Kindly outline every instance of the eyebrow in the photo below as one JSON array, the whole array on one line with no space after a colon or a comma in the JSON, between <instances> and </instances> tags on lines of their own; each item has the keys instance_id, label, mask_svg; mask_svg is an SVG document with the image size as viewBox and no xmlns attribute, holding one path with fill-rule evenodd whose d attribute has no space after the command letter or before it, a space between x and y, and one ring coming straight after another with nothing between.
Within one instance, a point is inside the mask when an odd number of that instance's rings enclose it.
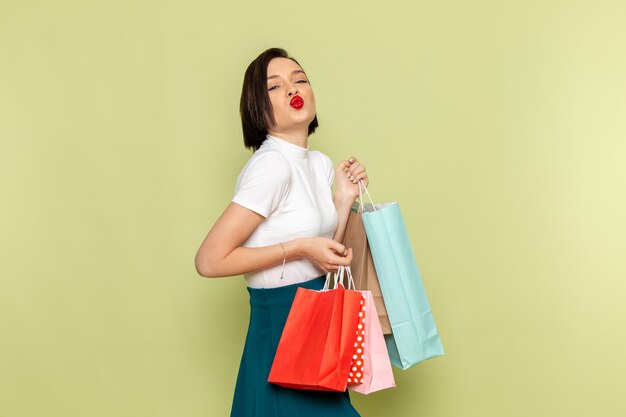
<instances>
[{"instance_id":1,"label":"eyebrow","mask_svg":"<svg viewBox=\"0 0 626 417\"><path fill-rule=\"evenodd\" d=\"M306 75L304 71L302 70L293 70L291 74L301 73L305 75ZM270 75L272 76L268 76L267 79L268 80L276 78L280 78L279 77L278 75Z\"/></svg>"}]
</instances>

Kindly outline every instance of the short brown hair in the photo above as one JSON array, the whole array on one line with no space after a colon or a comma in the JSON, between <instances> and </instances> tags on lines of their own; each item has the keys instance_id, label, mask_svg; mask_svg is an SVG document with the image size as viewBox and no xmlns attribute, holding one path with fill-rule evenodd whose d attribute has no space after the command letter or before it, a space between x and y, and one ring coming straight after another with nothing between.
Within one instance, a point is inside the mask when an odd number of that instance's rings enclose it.
<instances>
[{"instance_id":1,"label":"short brown hair","mask_svg":"<svg viewBox=\"0 0 626 417\"><path fill-rule=\"evenodd\" d=\"M290 59L300 65L294 58L290 57L284 49L278 48L270 48L263 52L253 61L249 65L245 73L240 103L240 111L244 141L244 145L256 151L261 145L266 138L268 131L268 120L275 124L273 109L269 97L267 87L267 68L270 61L274 58L281 57ZM312 134L318 126L317 115L308 126L308 135Z\"/></svg>"}]
</instances>

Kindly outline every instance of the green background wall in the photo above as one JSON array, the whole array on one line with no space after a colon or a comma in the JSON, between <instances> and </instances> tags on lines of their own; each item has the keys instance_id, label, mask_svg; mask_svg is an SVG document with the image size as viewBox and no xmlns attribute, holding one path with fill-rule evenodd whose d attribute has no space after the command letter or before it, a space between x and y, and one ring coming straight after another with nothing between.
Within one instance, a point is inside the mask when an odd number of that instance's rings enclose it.
<instances>
[{"instance_id":1,"label":"green background wall","mask_svg":"<svg viewBox=\"0 0 626 417\"><path fill-rule=\"evenodd\" d=\"M623 303L626 290L626 4L622 1L318 1L314 2L166 1L74 1L1 1L0 10L0 417L195 417L227 416L248 320L247 292L242 278L208 279L196 275L193 257L204 236L230 200L237 175L250 154L242 145L237 104L246 65L266 47L284 46L307 70L316 93L320 127L308 144L328 154L335 162L354 154L368 167L374 200L400 202L447 355L395 373L398 387L366 397L351 396L363 416L483 417L626 416L626 310Z\"/></svg>"}]
</instances>

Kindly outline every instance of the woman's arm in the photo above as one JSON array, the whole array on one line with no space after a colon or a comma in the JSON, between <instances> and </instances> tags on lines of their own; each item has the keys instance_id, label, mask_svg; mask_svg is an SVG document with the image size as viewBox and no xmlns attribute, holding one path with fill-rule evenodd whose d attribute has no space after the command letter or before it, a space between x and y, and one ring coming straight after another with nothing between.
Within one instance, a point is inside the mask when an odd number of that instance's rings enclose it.
<instances>
[{"instance_id":1,"label":"woman's arm","mask_svg":"<svg viewBox=\"0 0 626 417\"><path fill-rule=\"evenodd\" d=\"M336 189L333 200L338 216L338 225L334 235L333 239L339 242L342 241L350 211L355 200L359 195L359 188L358 181L362 179L366 187L368 184L368 177L365 171L365 166L363 165L353 157L344 160L339 163L335 171L335 177Z\"/></svg>"},{"instance_id":2,"label":"woman's arm","mask_svg":"<svg viewBox=\"0 0 626 417\"><path fill-rule=\"evenodd\" d=\"M354 202L356 197L351 197L353 196L337 193L335 193L333 200L336 210L338 214L338 225L333 237L334 241L340 242L343 240L343 236L346 228L347 222L351 208Z\"/></svg>"},{"instance_id":3,"label":"woman's arm","mask_svg":"<svg viewBox=\"0 0 626 417\"><path fill-rule=\"evenodd\" d=\"M205 277L220 277L235 276L263 269L282 264L284 255L287 261L306 257L326 271L336 271L338 265L349 265L352 258L352 251L347 249L341 244L331 239L321 237L303 238L283 242L284 252L280 244L261 247L251 248L241 246L260 224L265 220L263 216L238 204L231 202L206 236L195 257L195 266L198 273Z\"/></svg>"}]
</instances>

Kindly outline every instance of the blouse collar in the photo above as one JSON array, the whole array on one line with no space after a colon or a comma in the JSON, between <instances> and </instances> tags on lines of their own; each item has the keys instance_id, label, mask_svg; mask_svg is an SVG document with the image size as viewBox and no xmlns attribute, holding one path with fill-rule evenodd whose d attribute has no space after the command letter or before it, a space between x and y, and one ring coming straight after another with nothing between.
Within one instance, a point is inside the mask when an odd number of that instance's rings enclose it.
<instances>
[{"instance_id":1,"label":"blouse collar","mask_svg":"<svg viewBox=\"0 0 626 417\"><path fill-rule=\"evenodd\" d=\"M291 143L283 139L267 134L266 139L277 145L281 151L288 155L298 158L302 159L307 158L309 149Z\"/></svg>"}]
</instances>

